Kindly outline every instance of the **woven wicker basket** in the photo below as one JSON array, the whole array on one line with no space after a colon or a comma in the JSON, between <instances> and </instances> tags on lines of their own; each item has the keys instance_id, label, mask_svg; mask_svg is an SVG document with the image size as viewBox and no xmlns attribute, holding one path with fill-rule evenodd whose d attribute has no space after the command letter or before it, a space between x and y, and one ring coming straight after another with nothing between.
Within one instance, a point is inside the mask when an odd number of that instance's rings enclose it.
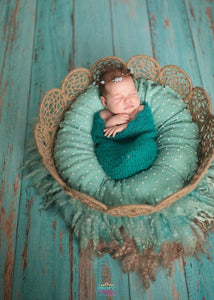
<instances>
[{"instance_id":1,"label":"woven wicker basket","mask_svg":"<svg viewBox=\"0 0 214 300\"><path fill-rule=\"evenodd\" d=\"M35 125L34 133L36 144L43 164L53 177L62 187L66 194L82 202L93 209L115 216L124 216L135 217L143 214L147 215L158 211L167 207L196 188L197 185L209 167L214 157L214 117L211 112L211 102L205 90L199 87L193 87L190 77L180 68L174 65L168 65L161 68L157 61L150 57L142 55L132 57L127 63L117 57L106 57L99 60L92 66L91 71L83 68L79 68L72 71L65 77L62 83L61 89L52 89L45 94L41 102L39 112L39 122ZM95 199L66 185L58 173L54 163L53 152L55 138L59 124L63 119L65 111L69 108L71 101L75 100L77 96L84 92L89 85L99 74L104 65L111 65L123 64L134 69L136 79L143 78L152 80L162 84L167 84L179 94L190 111L194 121L196 121L199 127L201 138L201 145L200 160L198 168L188 185L164 199L159 203L153 206L144 204L128 205L122 205L109 207Z\"/></svg>"}]
</instances>

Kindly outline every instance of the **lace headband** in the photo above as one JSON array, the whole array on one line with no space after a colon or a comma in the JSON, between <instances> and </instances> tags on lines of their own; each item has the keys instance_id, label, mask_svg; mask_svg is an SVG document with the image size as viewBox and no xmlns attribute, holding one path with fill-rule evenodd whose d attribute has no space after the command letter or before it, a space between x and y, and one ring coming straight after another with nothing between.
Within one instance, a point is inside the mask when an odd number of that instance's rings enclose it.
<instances>
[{"instance_id":1,"label":"lace headband","mask_svg":"<svg viewBox=\"0 0 214 300\"><path fill-rule=\"evenodd\" d=\"M124 79L123 78L134 74L134 73L133 69L128 67L127 69L127 73L122 73L121 76L117 77L116 77L113 79L108 81L100 80L99 77L96 81L92 82L98 87L104 86L106 83L113 82L115 83L120 82Z\"/></svg>"}]
</instances>

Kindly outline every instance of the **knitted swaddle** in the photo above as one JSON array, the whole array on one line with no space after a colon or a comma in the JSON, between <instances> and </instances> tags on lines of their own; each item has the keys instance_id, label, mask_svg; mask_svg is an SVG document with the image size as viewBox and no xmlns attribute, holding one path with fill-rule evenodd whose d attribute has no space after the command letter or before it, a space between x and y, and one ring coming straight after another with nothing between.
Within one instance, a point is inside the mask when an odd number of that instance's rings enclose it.
<instances>
[{"instance_id":1,"label":"knitted swaddle","mask_svg":"<svg viewBox=\"0 0 214 300\"><path fill-rule=\"evenodd\" d=\"M154 140L157 132L154 123L151 111L147 103L144 103L144 109L140 112L139 112L135 119L129 122L127 128L121 132L117 133L115 137L108 137L104 136L105 122L100 116L100 112L97 112L94 117L92 136L93 140L96 145L96 152L97 158L106 173L112 178L118 180L127 178L143 170L147 169L151 166L157 155L157 146Z\"/></svg>"}]
</instances>

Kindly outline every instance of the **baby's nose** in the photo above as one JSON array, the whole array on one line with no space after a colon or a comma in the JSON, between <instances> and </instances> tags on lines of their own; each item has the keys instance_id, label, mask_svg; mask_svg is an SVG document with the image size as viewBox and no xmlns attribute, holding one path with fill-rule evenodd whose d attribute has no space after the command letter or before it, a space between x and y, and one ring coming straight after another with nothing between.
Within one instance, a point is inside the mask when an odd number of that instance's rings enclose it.
<instances>
[{"instance_id":1,"label":"baby's nose","mask_svg":"<svg viewBox=\"0 0 214 300\"><path fill-rule=\"evenodd\" d=\"M125 99L125 103L129 102L130 101L130 97L128 95Z\"/></svg>"}]
</instances>

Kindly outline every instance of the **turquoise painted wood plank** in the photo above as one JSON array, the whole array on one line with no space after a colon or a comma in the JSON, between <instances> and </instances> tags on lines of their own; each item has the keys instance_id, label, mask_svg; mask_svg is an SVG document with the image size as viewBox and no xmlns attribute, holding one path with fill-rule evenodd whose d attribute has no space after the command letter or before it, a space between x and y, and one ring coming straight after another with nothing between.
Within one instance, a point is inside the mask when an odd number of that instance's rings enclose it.
<instances>
[{"instance_id":1,"label":"turquoise painted wood plank","mask_svg":"<svg viewBox=\"0 0 214 300\"><path fill-rule=\"evenodd\" d=\"M188 288L189 298L190 300L194 300L205 299L210 300L214 299L214 234L211 232L207 242L210 244L209 250L210 256L208 259L207 255L203 254L200 255L198 260L195 258L187 258L185 268L186 279Z\"/></svg>"},{"instance_id":2,"label":"turquoise painted wood plank","mask_svg":"<svg viewBox=\"0 0 214 300\"><path fill-rule=\"evenodd\" d=\"M149 21L147 10L146 0L140 1L131 0L129 1L122 1L112 0L112 15L113 37L114 51L115 55L121 58L127 62L132 56L142 54L150 56L153 56L153 54Z\"/></svg>"},{"instance_id":3,"label":"turquoise painted wood plank","mask_svg":"<svg viewBox=\"0 0 214 300\"><path fill-rule=\"evenodd\" d=\"M124 273L122 270L120 262L121 261L115 260L109 255L104 255L104 256L92 261L92 266L91 270L92 274L96 274L96 276L94 284L95 294L97 299L113 299L117 300L124 299L129 299L129 289L132 289L129 285L128 273ZM99 286L106 283L109 283L114 285L115 288L113 296L112 294L108 296L102 295L99 289Z\"/></svg>"},{"instance_id":4,"label":"turquoise painted wood plank","mask_svg":"<svg viewBox=\"0 0 214 300\"><path fill-rule=\"evenodd\" d=\"M162 67L168 64L173 64L178 66L184 69L190 77L194 85L192 86L201 85L201 81L197 62L197 58L195 52L190 29L186 13L185 5L184 5L183 1L170 0L164 1L158 0L156 1L148 1L148 8L150 17L152 33L152 42L153 42L155 58L156 58Z\"/></svg>"},{"instance_id":5,"label":"turquoise painted wood plank","mask_svg":"<svg viewBox=\"0 0 214 300\"><path fill-rule=\"evenodd\" d=\"M69 299L79 299L79 286L80 270L79 266L80 264L79 260L80 260L79 254L80 252L79 241L75 236L73 233L72 253L72 272L73 270L72 277L71 296Z\"/></svg>"},{"instance_id":6,"label":"turquoise painted wood plank","mask_svg":"<svg viewBox=\"0 0 214 300\"><path fill-rule=\"evenodd\" d=\"M90 0L86 1L82 0L77 0L79 1L75 1L74 7L75 7L73 20L74 24L74 45L75 57L74 59L75 67L84 67L90 69L93 63L102 57L109 56L113 55L112 38L111 16L110 5L109 1L101 0L100 1L94 0Z\"/></svg>"},{"instance_id":7,"label":"turquoise painted wood plank","mask_svg":"<svg viewBox=\"0 0 214 300\"><path fill-rule=\"evenodd\" d=\"M16 242L16 232L19 209L19 204L22 173L20 167L22 165L26 123L29 93L33 39L35 6L35 1L29 1L22 0L18 1L1 1L0 18L1 22L0 41L0 123L0 188L0 299L10 299L12 289L13 271Z\"/></svg>"},{"instance_id":8,"label":"turquoise painted wood plank","mask_svg":"<svg viewBox=\"0 0 214 300\"><path fill-rule=\"evenodd\" d=\"M129 1L125 3L124 1L114 1L114 5L112 7L113 14L115 53L119 56L123 55L128 60L132 56L136 54L146 54L152 56L156 48L153 48L147 12L147 7L146 2L142 1L140 4L136 1ZM134 274L130 273L129 277L130 287L130 295L132 299L146 299L146 297L154 299L158 298L159 299L171 299L176 293L176 288L181 282L185 283L184 273L182 269L179 275L169 279L166 275L166 272L158 272L157 281L156 283L151 285L151 287L148 292L143 288L142 281ZM157 36L160 32L161 28L157 27ZM185 290L184 288L183 297L185 294Z\"/></svg>"},{"instance_id":9,"label":"turquoise painted wood plank","mask_svg":"<svg viewBox=\"0 0 214 300\"><path fill-rule=\"evenodd\" d=\"M212 0L208 1L199 1L201 0L193 1L185 1L193 40L195 46L195 50L200 71L203 87L206 89L211 99L214 110L214 88L213 84L214 78L214 60L213 56L214 50L214 3Z\"/></svg>"},{"instance_id":10,"label":"turquoise painted wood plank","mask_svg":"<svg viewBox=\"0 0 214 300\"><path fill-rule=\"evenodd\" d=\"M143 288L141 280L138 275L134 273L130 275L130 287L131 285L130 293L131 299L147 300L152 299L164 300L165 299L169 300L180 299L184 300L188 299L188 294L186 288L185 289L186 284L184 274L184 268L182 259L178 259L175 263L171 272L168 270L159 269L157 273L156 281L150 283L150 287L146 290Z\"/></svg>"},{"instance_id":11,"label":"turquoise painted wood plank","mask_svg":"<svg viewBox=\"0 0 214 300\"><path fill-rule=\"evenodd\" d=\"M111 3L112 17L113 39L113 50L115 55L121 58L125 61L127 61L133 56L139 54L144 54L152 56L152 49L150 31L146 5L146 1L116 1L112 0ZM140 294L133 287L135 284L135 279L137 278L127 274L125 275L128 276L128 285L121 282L116 281L112 281L115 285L117 290L116 299L129 299L130 296L133 299L139 299ZM114 270L117 264L113 264L111 270L112 277L114 274ZM142 42L145 40L148 42L146 43ZM142 281L141 284L142 287Z\"/></svg>"},{"instance_id":12,"label":"turquoise painted wood plank","mask_svg":"<svg viewBox=\"0 0 214 300\"><path fill-rule=\"evenodd\" d=\"M26 198L26 203L21 203L22 216L20 216L18 229L17 240L16 258L14 270L14 278L12 299L69 299L71 288L71 257L69 252L72 250L72 241L69 233L62 219L57 218L55 214L42 213L41 216L38 212L41 199L35 196L35 192L24 183L22 190L22 199Z\"/></svg>"},{"instance_id":13,"label":"turquoise painted wood plank","mask_svg":"<svg viewBox=\"0 0 214 300\"><path fill-rule=\"evenodd\" d=\"M75 1L74 23L75 29L75 46L74 61L75 67L87 67L89 70L95 61L105 56L113 55L112 33L111 18L111 13L109 1L97 1L91 0L86 2L80 1ZM77 287L73 289L73 298L76 299L99 299L99 295L97 293L97 288L98 284L102 284L105 279L102 272L103 266L103 260L108 259L111 266L113 266L109 270L109 274L110 278L114 274L115 285L121 288L121 290L128 291L128 277L124 276L122 281L120 280L121 276L121 269L117 267L117 262L107 256L103 258L91 258L89 251L83 254L80 254L79 261L79 268L78 272L79 280L78 292ZM77 253L77 249L73 249L74 253ZM73 280L77 280L75 274Z\"/></svg>"},{"instance_id":14,"label":"turquoise painted wood plank","mask_svg":"<svg viewBox=\"0 0 214 300\"><path fill-rule=\"evenodd\" d=\"M185 8L182 2L178 2L173 1L161 3L157 1L154 6L154 2L149 2L149 7L152 23L151 21L152 26L153 34L152 33L155 52L162 66L169 63L176 64L183 68L190 76L193 82L193 85L201 85L201 79L198 66L197 58L195 54L194 45L191 40L191 34L190 29L188 25L188 19L184 17L185 15ZM200 296L200 292L195 289L188 283L192 281L190 276L187 280L187 287L188 294L194 295L193 299L202 299ZM201 271L199 265L195 264L193 270L194 273L196 274ZM168 47L169 51L166 51L167 48L161 47L163 40ZM194 2L194 7L197 7L197 2ZM189 267L185 267L185 273L190 270L186 271ZM203 279L201 279L201 283L203 286ZM211 264L209 268L214 268ZM161 10L158 15L159 8ZM158 33L158 29L162 29ZM169 53L170 55L170 61L169 61ZM182 15L181 19L178 18ZM168 35L166 34L168 29Z\"/></svg>"},{"instance_id":15,"label":"turquoise painted wood plank","mask_svg":"<svg viewBox=\"0 0 214 300\"><path fill-rule=\"evenodd\" d=\"M72 1L65 1L61 2L48 0L45 4L38 0L37 16L36 23L36 28L34 40L33 64L30 105L29 110L29 120L38 115L37 114L39 104L45 92L52 88L60 88L62 80L73 67L73 27L72 23L73 7Z\"/></svg>"},{"instance_id":16,"label":"turquoise painted wood plank","mask_svg":"<svg viewBox=\"0 0 214 300\"><path fill-rule=\"evenodd\" d=\"M148 55L153 56L153 52L152 48L150 28L148 19L146 2L144 0L140 3L136 1L112 1L112 7L114 43L114 51L116 55L122 58L127 61L129 59L133 56L139 54L144 54ZM131 299L143 299L147 294L143 286L142 281L137 274L129 273L129 284L130 292L125 286L125 294L128 295L130 294ZM156 294L169 298L170 292L169 294L168 289L161 290L160 285L157 286ZM164 273L160 273L158 279L161 283L166 281ZM150 293L154 294L153 289Z\"/></svg>"},{"instance_id":17,"label":"turquoise painted wood plank","mask_svg":"<svg viewBox=\"0 0 214 300\"><path fill-rule=\"evenodd\" d=\"M39 211L41 199L35 195L35 190L30 188L31 184L29 179L22 184L22 195L20 205L20 209L19 224L17 234L16 260L14 273L13 298L30 299L72 299L72 263L75 265L72 258L72 236L68 230L59 215L49 212L45 212L40 216ZM33 117L37 116L38 108L41 98L48 89L56 87L60 87L61 80L73 66L73 38L72 34L73 30L71 19L73 8L72 2L64 1L63 6L61 1L37 1L36 24L31 81L31 85L29 105L28 121L31 122ZM32 128L28 126L27 131L26 144L32 137Z\"/></svg>"}]
</instances>

